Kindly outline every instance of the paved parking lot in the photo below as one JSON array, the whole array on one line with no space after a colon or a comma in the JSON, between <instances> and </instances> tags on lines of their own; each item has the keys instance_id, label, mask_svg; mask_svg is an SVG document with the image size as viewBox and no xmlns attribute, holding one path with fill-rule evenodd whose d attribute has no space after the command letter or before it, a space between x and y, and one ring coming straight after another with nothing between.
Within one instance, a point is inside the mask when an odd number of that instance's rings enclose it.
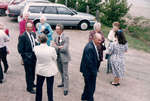
<instances>
[{"instance_id":1,"label":"paved parking lot","mask_svg":"<svg viewBox=\"0 0 150 101\"><path fill-rule=\"evenodd\" d=\"M149 63L150 58L150 54L144 53L146 52L138 51L133 49L129 49L128 53L126 55L126 75L124 79L123 78L122 83L120 87L114 87L109 84L109 83L113 78L112 74L107 75L106 72L106 61L103 62L100 68L100 70L99 74L97 78L97 86L95 94L95 101L150 101L150 61ZM8 73L5 76L5 81L4 83L0 85L0 101L34 101L35 99L35 95L32 95L26 92L25 79L23 66L20 63L20 57L17 51L17 47L19 31L18 28L18 23L11 19L7 17L0 17L0 23L2 23L6 25L10 30L11 38L10 42L8 43L8 47L10 51L10 55L8 57L9 66L10 66ZM79 68L81 59L82 51L84 47L87 42L89 31L83 31L71 29L66 29L65 32L70 38L70 51L72 59L69 66L70 86L70 88L69 95L65 97L63 95L63 89L57 88L57 85L61 82L59 74L55 77L54 92L54 101L80 101L81 94L84 86L83 79L81 73L79 72ZM46 86L44 86L43 91L43 101L47 101Z\"/></svg>"}]
</instances>

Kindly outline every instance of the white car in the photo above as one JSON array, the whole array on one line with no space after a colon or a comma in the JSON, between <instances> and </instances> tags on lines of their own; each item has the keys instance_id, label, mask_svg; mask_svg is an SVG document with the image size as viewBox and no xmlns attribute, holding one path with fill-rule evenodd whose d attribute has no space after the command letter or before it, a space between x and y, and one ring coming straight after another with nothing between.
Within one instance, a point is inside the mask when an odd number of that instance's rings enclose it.
<instances>
[{"instance_id":1,"label":"white car","mask_svg":"<svg viewBox=\"0 0 150 101\"><path fill-rule=\"evenodd\" d=\"M31 3L27 5L26 5L23 12L29 12L30 14L30 15L29 19L33 20L35 25L40 22L39 17L43 15L47 18L47 22L51 25L62 24L65 26L77 26L82 30L86 30L91 26L93 26L96 21L96 17L90 14L85 13L77 12L76 11L69 8L64 5L60 4L52 3Z\"/></svg>"}]
</instances>

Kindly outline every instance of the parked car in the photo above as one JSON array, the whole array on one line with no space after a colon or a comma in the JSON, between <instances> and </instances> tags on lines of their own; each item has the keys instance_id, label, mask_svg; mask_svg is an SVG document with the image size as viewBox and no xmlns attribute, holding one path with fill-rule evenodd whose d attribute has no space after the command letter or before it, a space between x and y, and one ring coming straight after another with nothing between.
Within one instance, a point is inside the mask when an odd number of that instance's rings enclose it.
<instances>
[{"instance_id":1,"label":"parked car","mask_svg":"<svg viewBox=\"0 0 150 101\"><path fill-rule=\"evenodd\" d=\"M27 5L25 6L27 7L25 7L23 12L29 12L30 14L29 19L33 20L36 27L37 25L40 21L40 19L39 21L41 15L43 15L47 18L47 22L51 25L55 25L54 26L59 23L59 24L63 24L65 26L77 26L82 30L86 30L91 26L93 26L96 21L96 17L90 14L78 12L67 7L65 5L53 3L31 3Z\"/></svg>"},{"instance_id":2,"label":"parked car","mask_svg":"<svg viewBox=\"0 0 150 101\"><path fill-rule=\"evenodd\" d=\"M13 5L20 3L20 1L24 1L22 0L1 0L0 3L0 15L3 16L3 15L7 15L7 12L6 12L8 8L8 6Z\"/></svg>"},{"instance_id":3,"label":"parked car","mask_svg":"<svg viewBox=\"0 0 150 101\"><path fill-rule=\"evenodd\" d=\"M46 0L22 0L21 2L15 5L12 5L8 6L8 8L7 12L9 17L18 17L21 13L25 6L29 3L34 2L38 2L47 3L50 1Z\"/></svg>"},{"instance_id":4,"label":"parked car","mask_svg":"<svg viewBox=\"0 0 150 101\"><path fill-rule=\"evenodd\" d=\"M0 15L5 15L5 11L6 11L8 6L8 2L0 2Z\"/></svg>"}]
</instances>

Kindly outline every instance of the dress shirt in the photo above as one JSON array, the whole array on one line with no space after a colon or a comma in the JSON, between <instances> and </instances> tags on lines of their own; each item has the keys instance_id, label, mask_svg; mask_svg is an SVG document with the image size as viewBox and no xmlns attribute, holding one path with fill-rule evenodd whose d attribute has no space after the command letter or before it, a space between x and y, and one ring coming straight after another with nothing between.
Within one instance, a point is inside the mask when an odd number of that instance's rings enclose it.
<instances>
[{"instance_id":1,"label":"dress shirt","mask_svg":"<svg viewBox=\"0 0 150 101\"><path fill-rule=\"evenodd\" d=\"M94 42L93 40L93 43L96 51L98 60L100 60L98 51L97 47Z\"/></svg>"}]
</instances>

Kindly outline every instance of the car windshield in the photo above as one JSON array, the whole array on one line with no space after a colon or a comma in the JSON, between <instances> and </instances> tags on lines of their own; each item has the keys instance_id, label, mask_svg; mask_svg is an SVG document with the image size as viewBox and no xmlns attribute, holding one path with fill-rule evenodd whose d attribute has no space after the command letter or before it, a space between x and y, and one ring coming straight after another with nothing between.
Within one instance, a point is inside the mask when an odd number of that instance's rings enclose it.
<instances>
[{"instance_id":1,"label":"car windshield","mask_svg":"<svg viewBox=\"0 0 150 101\"><path fill-rule=\"evenodd\" d=\"M0 2L10 2L12 0L0 0Z\"/></svg>"},{"instance_id":2,"label":"car windshield","mask_svg":"<svg viewBox=\"0 0 150 101\"><path fill-rule=\"evenodd\" d=\"M18 4L26 0L9 0L9 4Z\"/></svg>"}]
</instances>

